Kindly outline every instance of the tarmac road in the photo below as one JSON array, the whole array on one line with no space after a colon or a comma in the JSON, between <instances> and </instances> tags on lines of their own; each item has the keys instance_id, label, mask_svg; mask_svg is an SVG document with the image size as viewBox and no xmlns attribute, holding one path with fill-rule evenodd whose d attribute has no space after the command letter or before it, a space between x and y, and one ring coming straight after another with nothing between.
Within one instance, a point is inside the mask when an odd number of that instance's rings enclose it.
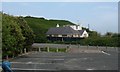
<instances>
[{"instance_id":1,"label":"tarmac road","mask_svg":"<svg viewBox=\"0 0 120 72\"><path fill-rule=\"evenodd\" d=\"M36 72L36 71L40 72L47 71L66 70L90 70L88 71L95 70L118 70L118 52L117 48L111 47L105 47L89 46L90 47L86 46L74 45L56 44L39 44L35 43L34 42L33 47L44 47L48 46L52 48L67 48L68 45L70 48L69 52L65 53L59 52L60 53L50 52L36 52L34 51L29 53L22 56L20 56L16 58L11 61L12 65L12 70L14 70L16 72L27 72L25 71L32 72ZM108 72L112 72L114 71L110 71Z\"/></svg>"},{"instance_id":2,"label":"tarmac road","mask_svg":"<svg viewBox=\"0 0 120 72\"><path fill-rule=\"evenodd\" d=\"M102 53L55 53L39 52L32 52L34 53L30 53L30 54L19 57L18 57L15 59L11 61L12 65L12 69L15 70L117 70L118 68L118 58L117 53L108 54L104 53L100 52Z\"/></svg>"}]
</instances>

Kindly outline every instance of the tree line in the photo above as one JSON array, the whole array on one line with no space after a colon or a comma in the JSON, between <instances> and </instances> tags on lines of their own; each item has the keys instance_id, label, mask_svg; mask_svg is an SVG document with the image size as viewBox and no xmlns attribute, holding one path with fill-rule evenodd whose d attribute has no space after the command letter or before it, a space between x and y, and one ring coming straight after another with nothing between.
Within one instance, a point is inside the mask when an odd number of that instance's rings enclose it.
<instances>
[{"instance_id":1,"label":"tree line","mask_svg":"<svg viewBox=\"0 0 120 72\"><path fill-rule=\"evenodd\" d=\"M78 40L74 40L73 42L73 40L63 41L47 41L50 43L54 43L59 44L57 43L62 44L77 44L87 46L102 46L115 47L120 47L120 34L114 33L111 34L113 35L107 35L107 32L105 35L95 34L98 32L93 31L91 34L89 31L89 37L87 38L82 38Z\"/></svg>"},{"instance_id":2,"label":"tree line","mask_svg":"<svg viewBox=\"0 0 120 72\"><path fill-rule=\"evenodd\" d=\"M85 45L98 46L105 46L116 47L120 47L120 43L119 38L120 40L120 34L118 33L116 33L108 32L103 35L102 35L99 33L95 31L93 31L87 30L89 34L89 37L85 39L80 40L78 43L82 44L80 45Z\"/></svg>"},{"instance_id":3,"label":"tree line","mask_svg":"<svg viewBox=\"0 0 120 72\"><path fill-rule=\"evenodd\" d=\"M98 36L100 35L96 36L92 36L88 38L80 40L78 43L82 44L80 45L84 45L97 46L104 46L115 47L119 47L120 45L119 46L120 42L119 40L120 38L119 34L113 33L112 36L107 35L107 32L105 35L101 36L102 35Z\"/></svg>"}]
</instances>

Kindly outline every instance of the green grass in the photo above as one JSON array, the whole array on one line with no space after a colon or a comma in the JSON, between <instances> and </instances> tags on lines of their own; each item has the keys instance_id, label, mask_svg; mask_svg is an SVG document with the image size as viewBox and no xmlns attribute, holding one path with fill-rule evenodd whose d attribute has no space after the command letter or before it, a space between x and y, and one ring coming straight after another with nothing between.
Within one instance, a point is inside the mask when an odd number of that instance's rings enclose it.
<instances>
[{"instance_id":1,"label":"green grass","mask_svg":"<svg viewBox=\"0 0 120 72\"><path fill-rule=\"evenodd\" d=\"M58 52L66 52L66 48L60 48L59 47ZM50 48L50 50L48 51L53 52L57 52L57 48Z\"/></svg>"},{"instance_id":2,"label":"green grass","mask_svg":"<svg viewBox=\"0 0 120 72\"><path fill-rule=\"evenodd\" d=\"M57 50L60 52L66 52L66 48L62 48Z\"/></svg>"},{"instance_id":3,"label":"green grass","mask_svg":"<svg viewBox=\"0 0 120 72\"><path fill-rule=\"evenodd\" d=\"M57 49L55 48L50 48L49 51L52 52L57 52Z\"/></svg>"},{"instance_id":4,"label":"green grass","mask_svg":"<svg viewBox=\"0 0 120 72\"><path fill-rule=\"evenodd\" d=\"M47 48L41 48L41 51L46 52L47 52Z\"/></svg>"},{"instance_id":5,"label":"green grass","mask_svg":"<svg viewBox=\"0 0 120 72\"><path fill-rule=\"evenodd\" d=\"M57 48L49 48L49 52L57 52ZM60 48L59 47L58 52L66 52L66 48ZM47 48L48 47L44 48L41 48L42 53L43 52L47 52L48 51Z\"/></svg>"}]
</instances>

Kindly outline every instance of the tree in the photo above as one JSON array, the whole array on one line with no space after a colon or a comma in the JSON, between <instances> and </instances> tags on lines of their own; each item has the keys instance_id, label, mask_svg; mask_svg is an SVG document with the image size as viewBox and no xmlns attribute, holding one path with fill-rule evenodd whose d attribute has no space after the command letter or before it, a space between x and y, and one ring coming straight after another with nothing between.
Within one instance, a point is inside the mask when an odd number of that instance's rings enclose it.
<instances>
[{"instance_id":1,"label":"tree","mask_svg":"<svg viewBox=\"0 0 120 72\"><path fill-rule=\"evenodd\" d=\"M24 19L23 17L18 17L18 19L16 20L18 23L18 24L20 27L22 31L22 33L25 38L24 43L24 48L28 49L26 50L28 51L33 43L34 41L34 36L36 35L34 35L32 30Z\"/></svg>"},{"instance_id":2,"label":"tree","mask_svg":"<svg viewBox=\"0 0 120 72\"><path fill-rule=\"evenodd\" d=\"M16 18L12 16L10 16L6 14L2 14L2 42L3 46L2 44L3 57L6 56L6 57L10 56L14 56L18 54L19 53L21 48L23 47L23 43L25 38L23 36L21 32L21 30L16 21Z\"/></svg>"},{"instance_id":3,"label":"tree","mask_svg":"<svg viewBox=\"0 0 120 72\"><path fill-rule=\"evenodd\" d=\"M105 35L105 36L110 37L112 37L113 33L111 32L107 32Z\"/></svg>"},{"instance_id":4,"label":"tree","mask_svg":"<svg viewBox=\"0 0 120 72\"><path fill-rule=\"evenodd\" d=\"M29 27L27 23L24 19L23 17L16 17L5 14L2 14L2 30L3 28L2 33L2 45L3 43L2 47L3 59L4 57L8 58L6 57L10 57L14 56L13 57L18 55L25 47L27 50L30 49L30 48L34 41L34 36L33 32L30 27Z\"/></svg>"}]
</instances>

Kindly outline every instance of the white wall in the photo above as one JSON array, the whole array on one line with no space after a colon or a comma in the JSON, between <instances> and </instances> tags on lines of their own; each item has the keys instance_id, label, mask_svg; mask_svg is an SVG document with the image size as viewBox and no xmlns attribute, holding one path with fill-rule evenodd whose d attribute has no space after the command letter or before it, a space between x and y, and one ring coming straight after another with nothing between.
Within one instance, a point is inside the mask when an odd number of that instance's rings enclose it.
<instances>
[{"instance_id":1,"label":"white wall","mask_svg":"<svg viewBox=\"0 0 120 72\"><path fill-rule=\"evenodd\" d=\"M86 29L80 37L82 37L83 39L83 37L87 38L89 35L86 31Z\"/></svg>"},{"instance_id":2,"label":"white wall","mask_svg":"<svg viewBox=\"0 0 120 72\"><path fill-rule=\"evenodd\" d=\"M78 25L71 25L69 26L75 30L82 30L82 27Z\"/></svg>"}]
</instances>

